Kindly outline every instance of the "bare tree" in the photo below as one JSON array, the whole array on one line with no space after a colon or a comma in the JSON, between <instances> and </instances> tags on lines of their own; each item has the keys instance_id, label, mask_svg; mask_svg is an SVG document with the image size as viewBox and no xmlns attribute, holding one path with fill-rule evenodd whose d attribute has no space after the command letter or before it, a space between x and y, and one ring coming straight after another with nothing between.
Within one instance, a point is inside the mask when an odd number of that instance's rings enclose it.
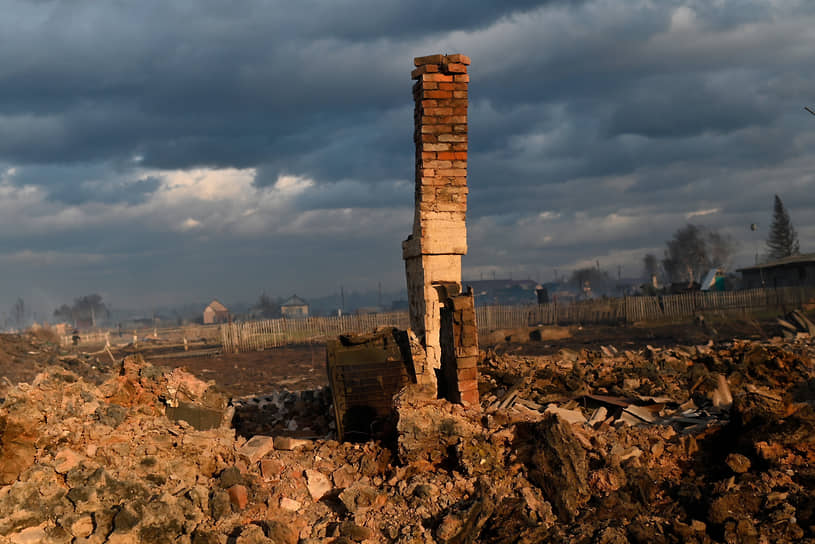
<instances>
[{"instance_id":1,"label":"bare tree","mask_svg":"<svg viewBox=\"0 0 815 544\"><path fill-rule=\"evenodd\" d=\"M72 323L76 326L78 322L83 322L88 323L94 326L101 320L107 319L110 313L106 305L102 300L102 296L98 294L90 294L75 299L72 307L64 304L55 310L53 314L55 318Z\"/></svg>"}]
</instances>

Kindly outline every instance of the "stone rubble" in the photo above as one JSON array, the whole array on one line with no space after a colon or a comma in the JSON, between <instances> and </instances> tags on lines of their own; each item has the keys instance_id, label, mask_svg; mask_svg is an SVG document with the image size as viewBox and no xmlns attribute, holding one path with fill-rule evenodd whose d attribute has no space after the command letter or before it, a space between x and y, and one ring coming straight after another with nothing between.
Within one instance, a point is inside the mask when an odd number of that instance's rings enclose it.
<instances>
[{"instance_id":1,"label":"stone rubble","mask_svg":"<svg viewBox=\"0 0 815 544\"><path fill-rule=\"evenodd\" d=\"M328 438L327 424L313 424L315 440L292 435L281 422L288 416L307 428L310 419L329 421L330 395L282 393L229 405L213 386L179 370L168 372L130 356L103 375L86 378L62 366L50 366L30 382L6 387L0 411L0 543L176 542L181 543L340 543L727 542L815 542L815 374L812 339L776 340L737 340L716 344L566 350L553 356L484 355L479 363L481 406L458 405L433 397L432 388L411 385L396 395L397 435L394 442L345 443ZM244 437L226 419L240 420L242 405L261 405L281 416L273 431ZM221 425L198 429L172 410L182 404L193 410L222 411Z\"/></svg>"}]
</instances>

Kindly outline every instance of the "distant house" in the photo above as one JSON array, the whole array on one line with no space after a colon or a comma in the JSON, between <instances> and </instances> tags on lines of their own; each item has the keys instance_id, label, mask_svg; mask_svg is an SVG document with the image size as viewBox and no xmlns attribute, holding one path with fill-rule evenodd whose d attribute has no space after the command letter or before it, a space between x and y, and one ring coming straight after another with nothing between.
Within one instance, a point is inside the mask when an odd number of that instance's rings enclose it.
<instances>
[{"instance_id":1,"label":"distant house","mask_svg":"<svg viewBox=\"0 0 815 544\"><path fill-rule=\"evenodd\" d=\"M229 311L223 304L216 300L214 300L203 310L203 323L207 324L224 323L229 321Z\"/></svg>"},{"instance_id":2,"label":"distant house","mask_svg":"<svg viewBox=\"0 0 815 544\"><path fill-rule=\"evenodd\" d=\"M304 318L309 316L309 305L302 299L295 295L294 295L281 304L281 315L285 318Z\"/></svg>"},{"instance_id":3,"label":"distant house","mask_svg":"<svg viewBox=\"0 0 815 544\"><path fill-rule=\"evenodd\" d=\"M738 269L742 276L742 287L747 289L765 287L815 286L815 252L810 254L796 255L754 266Z\"/></svg>"}]
</instances>

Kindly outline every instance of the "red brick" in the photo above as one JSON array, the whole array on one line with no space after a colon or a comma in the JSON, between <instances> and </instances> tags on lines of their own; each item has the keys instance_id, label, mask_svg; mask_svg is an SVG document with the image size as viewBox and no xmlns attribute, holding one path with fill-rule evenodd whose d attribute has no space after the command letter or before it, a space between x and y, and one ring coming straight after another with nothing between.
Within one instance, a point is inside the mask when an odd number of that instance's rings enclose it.
<instances>
[{"instance_id":1,"label":"red brick","mask_svg":"<svg viewBox=\"0 0 815 544\"><path fill-rule=\"evenodd\" d=\"M460 401L468 403L472 405L479 405L479 397L477 389L475 390L465 391L460 393Z\"/></svg>"},{"instance_id":2,"label":"red brick","mask_svg":"<svg viewBox=\"0 0 815 544\"><path fill-rule=\"evenodd\" d=\"M458 382L458 388L459 392L463 393L466 391L470 391L475 390L477 393L477 380L462 380Z\"/></svg>"},{"instance_id":3,"label":"red brick","mask_svg":"<svg viewBox=\"0 0 815 544\"><path fill-rule=\"evenodd\" d=\"M464 169L440 169L435 172L437 176L443 177L447 177L466 176L467 171Z\"/></svg>"},{"instance_id":4,"label":"red brick","mask_svg":"<svg viewBox=\"0 0 815 544\"><path fill-rule=\"evenodd\" d=\"M440 90L453 91L458 90L455 83L447 83L443 82L441 83L437 83L439 91Z\"/></svg>"},{"instance_id":5,"label":"red brick","mask_svg":"<svg viewBox=\"0 0 815 544\"><path fill-rule=\"evenodd\" d=\"M458 160L467 160L467 152L465 151L458 151L453 153L454 154L454 158Z\"/></svg>"},{"instance_id":6,"label":"red brick","mask_svg":"<svg viewBox=\"0 0 815 544\"><path fill-rule=\"evenodd\" d=\"M451 73L459 73L463 74L467 72L467 68L466 65L458 63L450 63L445 66L445 71Z\"/></svg>"},{"instance_id":7,"label":"red brick","mask_svg":"<svg viewBox=\"0 0 815 544\"><path fill-rule=\"evenodd\" d=\"M457 82L469 82L469 75L465 73L466 74L455 74L454 77L454 81ZM448 81L446 80L436 80L439 81Z\"/></svg>"},{"instance_id":8,"label":"red brick","mask_svg":"<svg viewBox=\"0 0 815 544\"><path fill-rule=\"evenodd\" d=\"M468 145L465 141L464 143L455 143L451 145L451 149L454 151L467 151L468 149Z\"/></svg>"},{"instance_id":9,"label":"red brick","mask_svg":"<svg viewBox=\"0 0 815 544\"><path fill-rule=\"evenodd\" d=\"M421 159L426 160L433 160L437 158L438 154L438 153L431 151L422 151L421 154ZM450 153L448 154L455 155L454 153Z\"/></svg>"},{"instance_id":10,"label":"red brick","mask_svg":"<svg viewBox=\"0 0 815 544\"><path fill-rule=\"evenodd\" d=\"M429 161L424 161L423 166L425 168L444 169L448 169L452 167L452 162L443 160L427 160Z\"/></svg>"},{"instance_id":11,"label":"red brick","mask_svg":"<svg viewBox=\"0 0 815 544\"><path fill-rule=\"evenodd\" d=\"M438 142L445 142L462 143L467 142L467 136L464 134L459 134L441 133L438 137Z\"/></svg>"},{"instance_id":12,"label":"red brick","mask_svg":"<svg viewBox=\"0 0 815 544\"><path fill-rule=\"evenodd\" d=\"M461 106L452 108L452 115L467 115L467 107L465 106Z\"/></svg>"},{"instance_id":13,"label":"red brick","mask_svg":"<svg viewBox=\"0 0 815 544\"><path fill-rule=\"evenodd\" d=\"M462 186L467 186L467 178L464 176L448 176L442 177L440 176L435 178L437 180L433 183L437 185Z\"/></svg>"},{"instance_id":14,"label":"red brick","mask_svg":"<svg viewBox=\"0 0 815 544\"><path fill-rule=\"evenodd\" d=\"M423 65L414 69L411 73L411 78L415 79L426 73L434 73L439 72L439 65Z\"/></svg>"},{"instance_id":15,"label":"red brick","mask_svg":"<svg viewBox=\"0 0 815 544\"><path fill-rule=\"evenodd\" d=\"M242 510L247 506L248 502L248 492L246 487L240 484L236 484L231 487L227 490L230 500L233 505L240 510Z\"/></svg>"},{"instance_id":16,"label":"red brick","mask_svg":"<svg viewBox=\"0 0 815 544\"><path fill-rule=\"evenodd\" d=\"M456 133L467 133L469 127L465 124L462 125L454 125L453 128L453 132Z\"/></svg>"},{"instance_id":17,"label":"red brick","mask_svg":"<svg viewBox=\"0 0 815 544\"><path fill-rule=\"evenodd\" d=\"M448 116L452 115L454 108L446 107L432 107L424 109L424 115L441 116Z\"/></svg>"},{"instance_id":18,"label":"red brick","mask_svg":"<svg viewBox=\"0 0 815 544\"><path fill-rule=\"evenodd\" d=\"M439 104L437 100L429 99L423 99L420 103L421 107L424 108L430 108L439 106Z\"/></svg>"},{"instance_id":19,"label":"red brick","mask_svg":"<svg viewBox=\"0 0 815 544\"><path fill-rule=\"evenodd\" d=\"M467 124L467 116L455 115L457 116L443 116L439 118L439 124Z\"/></svg>"},{"instance_id":20,"label":"red brick","mask_svg":"<svg viewBox=\"0 0 815 544\"><path fill-rule=\"evenodd\" d=\"M430 151L441 152L445 152L450 150L452 146L448 143L425 143L422 147L423 150Z\"/></svg>"},{"instance_id":21,"label":"red brick","mask_svg":"<svg viewBox=\"0 0 815 544\"><path fill-rule=\"evenodd\" d=\"M451 166L454 168L458 168L465 169L467 168L467 162L465 161L455 160L457 161L453 161Z\"/></svg>"},{"instance_id":22,"label":"red brick","mask_svg":"<svg viewBox=\"0 0 815 544\"><path fill-rule=\"evenodd\" d=\"M453 91L432 90L434 91L429 91L424 93L425 97L431 99L453 99Z\"/></svg>"},{"instance_id":23,"label":"red brick","mask_svg":"<svg viewBox=\"0 0 815 544\"><path fill-rule=\"evenodd\" d=\"M466 90L459 90L455 91L452 91L453 97L455 99L467 99L468 97L468 91Z\"/></svg>"},{"instance_id":24,"label":"red brick","mask_svg":"<svg viewBox=\"0 0 815 544\"><path fill-rule=\"evenodd\" d=\"M462 77L458 75L455 76L446 74L438 73L427 73L420 76L422 82L453 82L455 77Z\"/></svg>"},{"instance_id":25,"label":"red brick","mask_svg":"<svg viewBox=\"0 0 815 544\"><path fill-rule=\"evenodd\" d=\"M438 155L438 159L445 160L453 160L457 158L456 153L452 152L439 152Z\"/></svg>"},{"instance_id":26,"label":"red brick","mask_svg":"<svg viewBox=\"0 0 815 544\"><path fill-rule=\"evenodd\" d=\"M457 358L456 365L457 363L457 369L472 368L477 368L477 356L473 355L469 356L464 355Z\"/></svg>"},{"instance_id":27,"label":"red brick","mask_svg":"<svg viewBox=\"0 0 815 544\"><path fill-rule=\"evenodd\" d=\"M474 368L457 369L457 378L459 382L470 380L476 381L477 383L478 372L477 368L473 367Z\"/></svg>"},{"instance_id":28,"label":"red brick","mask_svg":"<svg viewBox=\"0 0 815 544\"><path fill-rule=\"evenodd\" d=\"M421 88L423 91L428 91L435 90L439 88L437 82L433 82L427 81L429 82L420 82L422 83Z\"/></svg>"},{"instance_id":29,"label":"red brick","mask_svg":"<svg viewBox=\"0 0 815 544\"><path fill-rule=\"evenodd\" d=\"M420 66L428 64L440 64L444 62L446 56L439 54L424 56L414 58L414 66ZM464 61L460 59L456 59L452 62L459 62L464 63ZM448 60L450 59L450 56L447 56Z\"/></svg>"},{"instance_id":30,"label":"red brick","mask_svg":"<svg viewBox=\"0 0 815 544\"><path fill-rule=\"evenodd\" d=\"M452 54L446 56L446 60L450 63L458 63L466 65L471 65L471 60L468 56L461 54Z\"/></svg>"}]
</instances>

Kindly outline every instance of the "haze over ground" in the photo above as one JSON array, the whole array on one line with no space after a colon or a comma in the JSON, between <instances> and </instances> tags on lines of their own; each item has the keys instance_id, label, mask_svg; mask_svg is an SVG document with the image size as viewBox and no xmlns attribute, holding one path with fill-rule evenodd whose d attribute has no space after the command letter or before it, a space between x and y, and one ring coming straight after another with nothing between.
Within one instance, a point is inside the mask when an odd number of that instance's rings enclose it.
<instances>
[{"instance_id":1,"label":"haze over ground","mask_svg":"<svg viewBox=\"0 0 815 544\"><path fill-rule=\"evenodd\" d=\"M335 293L339 288L400 290L405 283L399 243L410 231L413 211L412 57L440 52L470 55L469 255L464 260L464 278L503 276L545 278L599 261L603 269L638 275L644 253L662 254L665 240L688 221L723 230L741 243L733 265L749 264L766 238L776 192L787 206L805 251L815 251L815 118L802 108L815 103L815 82L810 73L815 41L815 3L804 1L717 1L453 2L405 1L287 2L251 0L234 5L206 1L117 3L0 0L0 245L0 309L8 308L18 296L42 315L80 295L98 291L113 306L138 308L212 298L254 300L263 289L274 295Z\"/></svg>"}]
</instances>

